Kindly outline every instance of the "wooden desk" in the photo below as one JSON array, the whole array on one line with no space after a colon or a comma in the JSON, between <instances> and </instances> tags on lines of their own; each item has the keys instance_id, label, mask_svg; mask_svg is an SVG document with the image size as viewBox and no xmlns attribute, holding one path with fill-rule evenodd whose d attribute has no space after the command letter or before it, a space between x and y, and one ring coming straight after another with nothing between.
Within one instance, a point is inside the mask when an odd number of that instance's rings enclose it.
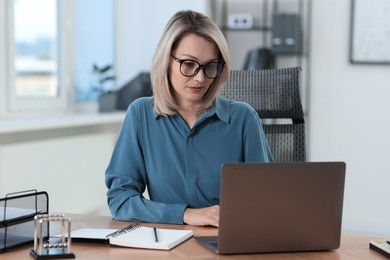
<instances>
[{"instance_id":1,"label":"wooden desk","mask_svg":"<svg viewBox=\"0 0 390 260\"><path fill-rule=\"evenodd\" d=\"M180 245L170 251L149 250L125 248L112 247L102 244L86 243L76 242L72 243L72 252L76 254L76 259L91 259L95 260L104 259L111 259L115 260L122 259L290 259L374 259L388 259L374 251L369 249L368 243L372 237L349 236L343 235L341 241L341 245L339 249L333 251L319 252L311 252L289 253L267 254L229 255L218 255L201 245L192 238ZM109 217L103 216L89 216L69 214L65 216L72 218L72 230L83 228L123 228L129 224L126 222L116 221ZM34 245L30 245L0 254L0 260L7 259L35 259L28 254ZM159 227L179 229L192 229L195 235L217 235L217 229L210 227L197 227L185 225L157 225ZM144 226L157 226L145 223Z\"/></svg>"}]
</instances>

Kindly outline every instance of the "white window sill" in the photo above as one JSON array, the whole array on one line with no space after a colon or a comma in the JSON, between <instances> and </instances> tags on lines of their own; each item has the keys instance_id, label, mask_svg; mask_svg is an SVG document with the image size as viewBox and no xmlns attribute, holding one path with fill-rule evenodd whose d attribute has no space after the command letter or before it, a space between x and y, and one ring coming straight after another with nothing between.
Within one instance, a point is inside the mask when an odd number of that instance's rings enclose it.
<instances>
[{"instance_id":1,"label":"white window sill","mask_svg":"<svg viewBox=\"0 0 390 260\"><path fill-rule=\"evenodd\" d=\"M50 130L72 128L106 125L118 124L122 123L126 112L114 112L112 113L89 113L71 114L56 116L37 117L31 118L20 118L4 119L0 119L0 135L14 134L19 133L46 130Z\"/></svg>"}]
</instances>

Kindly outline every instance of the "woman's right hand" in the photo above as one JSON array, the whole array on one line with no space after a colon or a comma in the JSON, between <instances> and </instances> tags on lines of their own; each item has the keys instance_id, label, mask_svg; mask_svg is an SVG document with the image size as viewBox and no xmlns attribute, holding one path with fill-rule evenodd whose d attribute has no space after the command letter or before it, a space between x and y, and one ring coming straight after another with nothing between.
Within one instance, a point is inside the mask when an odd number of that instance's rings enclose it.
<instances>
[{"instance_id":1,"label":"woman's right hand","mask_svg":"<svg viewBox=\"0 0 390 260\"><path fill-rule=\"evenodd\" d=\"M185 224L199 226L207 226L209 225L217 227L219 226L219 205L215 205L205 208L188 208L184 211L183 220Z\"/></svg>"}]
</instances>

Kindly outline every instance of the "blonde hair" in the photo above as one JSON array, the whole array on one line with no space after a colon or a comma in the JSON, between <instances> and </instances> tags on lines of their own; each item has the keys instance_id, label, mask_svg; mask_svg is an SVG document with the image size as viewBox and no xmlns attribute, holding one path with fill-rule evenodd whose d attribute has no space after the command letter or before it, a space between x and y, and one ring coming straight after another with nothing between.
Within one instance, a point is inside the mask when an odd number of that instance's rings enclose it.
<instances>
[{"instance_id":1,"label":"blonde hair","mask_svg":"<svg viewBox=\"0 0 390 260\"><path fill-rule=\"evenodd\" d=\"M168 77L168 71L171 52L175 49L183 36L189 34L195 34L215 43L219 50L219 60L227 65L220 76L212 81L208 90L203 97L200 105L197 111L200 113L208 109L213 103L219 91L229 76L230 68L230 56L228 46L225 37L217 25L207 16L201 13L189 10L184 11L180 11L173 15L167 24L156 48L152 62L151 73L151 79L153 95L154 112L158 115L171 115L176 114L178 106L175 101Z\"/></svg>"}]
</instances>

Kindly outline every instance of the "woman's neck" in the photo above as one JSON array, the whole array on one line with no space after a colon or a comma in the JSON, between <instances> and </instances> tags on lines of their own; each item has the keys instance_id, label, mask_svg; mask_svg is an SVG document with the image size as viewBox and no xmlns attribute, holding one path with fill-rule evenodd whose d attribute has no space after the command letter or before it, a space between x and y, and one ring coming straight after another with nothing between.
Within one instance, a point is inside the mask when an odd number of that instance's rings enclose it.
<instances>
[{"instance_id":1,"label":"woman's neck","mask_svg":"<svg viewBox=\"0 0 390 260\"><path fill-rule=\"evenodd\" d=\"M195 110L184 109L180 109L178 112L179 114L186 123L191 130L193 127L198 117L199 116L197 111Z\"/></svg>"}]
</instances>

